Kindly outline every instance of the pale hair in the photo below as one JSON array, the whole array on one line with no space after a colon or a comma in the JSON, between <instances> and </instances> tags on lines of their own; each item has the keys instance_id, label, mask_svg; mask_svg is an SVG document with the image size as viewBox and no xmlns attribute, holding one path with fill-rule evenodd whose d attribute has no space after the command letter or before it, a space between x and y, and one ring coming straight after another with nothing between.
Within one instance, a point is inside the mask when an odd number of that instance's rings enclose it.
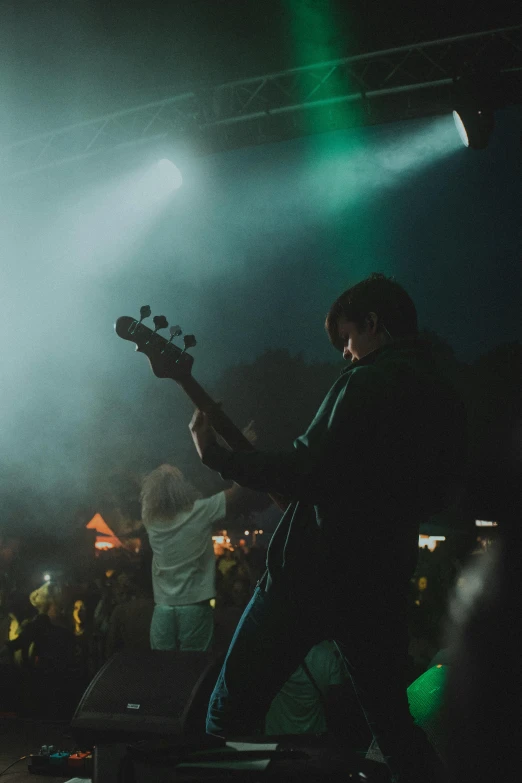
<instances>
[{"instance_id":1,"label":"pale hair","mask_svg":"<svg viewBox=\"0 0 522 783\"><path fill-rule=\"evenodd\" d=\"M195 502L201 495L190 482L186 480L179 469L169 464L163 464L143 478L141 493L142 522L146 526L154 522L170 521L178 512L191 510Z\"/></svg>"},{"instance_id":2,"label":"pale hair","mask_svg":"<svg viewBox=\"0 0 522 783\"><path fill-rule=\"evenodd\" d=\"M30 593L29 599L31 604L38 610L39 614L48 614L53 607L58 613L60 610L60 590L46 582L40 587Z\"/></svg>"}]
</instances>

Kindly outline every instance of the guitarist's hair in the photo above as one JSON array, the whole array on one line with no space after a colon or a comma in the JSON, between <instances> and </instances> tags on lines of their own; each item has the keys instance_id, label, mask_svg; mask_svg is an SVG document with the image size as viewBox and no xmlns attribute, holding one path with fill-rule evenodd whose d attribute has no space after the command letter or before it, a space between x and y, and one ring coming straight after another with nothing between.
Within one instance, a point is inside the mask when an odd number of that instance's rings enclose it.
<instances>
[{"instance_id":1,"label":"guitarist's hair","mask_svg":"<svg viewBox=\"0 0 522 783\"><path fill-rule=\"evenodd\" d=\"M169 464L162 464L143 478L141 492L142 522L146 526L153 523L172 520L177 513L190 510L197 499L201 498L201 495L191 483L186 480L179 469Z\"/></svg>"},{"instance_id":2,"label":"guitarist's hair","mask_svg":"<svg viewBox=\"0 0 522 783\"><path fill-rule=\"evenodd\" d=\"M327 314L325 326L331 343L342 352L344 344L339 340L338 327L338 320L343 316L361 326L369 312L375 312L389 335L395 339L407 337L414 337L418 335L417 311L411 298L401 285L392 278L379 273L372 273L369 277L356 284L342 293L334 303Z\"/></svg>"}]
</instances>

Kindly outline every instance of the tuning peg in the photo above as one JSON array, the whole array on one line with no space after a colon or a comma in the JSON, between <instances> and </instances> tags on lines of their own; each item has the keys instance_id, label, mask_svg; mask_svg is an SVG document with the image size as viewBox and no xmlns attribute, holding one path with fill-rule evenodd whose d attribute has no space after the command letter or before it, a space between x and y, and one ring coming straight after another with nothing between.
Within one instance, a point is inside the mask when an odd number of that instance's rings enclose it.
<instances>
[{"instance_id":1,"label":"tuning peg","mask_svg":"<svg viewBox=\"0 0 522 783\"><path fill-rule=\"evenodd\" d=\"M196 339L194 335L185 335L183 339L184 343L184 347L177 359L176 362L177 363L184 358L184 355L187 350L188 349L196 345Z\"/></svg>"},{"instance_id":2,"label":"tuning peg","mask_svg":"<svg viewBox=\"0 0 522 783\"><path fill-rule=\"evenodd\" d=\"M153 321L155 325L154 333L161 329L168 327L168 322L164 315L160 315L158 316L154 316Z\"/></svg>"},{"instance_id":3,"label":"tuning peg","mask_svg":"<svg viewBox=\"0 0 522 783\"><path fill-rule=\"evenodd\" d=\"M151 314L151 307L147 305L140 308L140 321L134 321L132 327L129 328L129 333L134 334L139 326L145 318L148 318Z\"/></svg>"},{"instance_id":4,"label":"tuning peg","mask_svg":"<svg viewBox=\"0 0 522 783\"><path fill-rule=\"evenodd\" d=\"M167 348L167 347L173 340L175 338L182 334L182 331L180 326L178 325L174 325L176 326L171 326L169 329L170 335L171 335L168 341L163 348L161 352L163 354Z\"/></svg>"}]
</instances>

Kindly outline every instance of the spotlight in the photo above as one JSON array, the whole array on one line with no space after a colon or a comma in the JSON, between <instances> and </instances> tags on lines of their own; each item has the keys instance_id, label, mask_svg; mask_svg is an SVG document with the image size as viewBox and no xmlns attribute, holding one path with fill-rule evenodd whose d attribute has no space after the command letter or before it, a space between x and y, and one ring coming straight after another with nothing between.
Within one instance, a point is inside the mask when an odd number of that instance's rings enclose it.
<instances>
[{"instance_id":1,"label":"spotlight","mask_svg":"<svg viewBox=\"0 0 522 783\"><path fill-rule=\"evenodd\" d=\"M173 193L181 187L183 181L181 173L175 164L169 158L158 156L149 156L144 167L141 172L141 176L132 195L137 208L141 208L145 205L151 205L160 202L164 203Z\"/></svg>"},{"instance_id":2,"label":"spotlight","mask_svg":"<svg viewBox=\"0 0 522 783\"><path fill-rule=\"evenodd\" d=\"M462 141L465 146L472 149L486 149L494 127L494 108L498 108L500 95L498 75L493 75L482 72L478 72L458 78L453 84L453 116L457 130Z\"/></svg>"},{"instance_id":3,"label":"spotlight","mask_svg":"<svg viewBox=\"0 0 522 783\"><path fill-rule=\"evenodd\" d=\"M45 573L43 576L45 582L50 582L51 580L51 575L49 573Z\"/></svg>"},{"instance_id":4,"label":"spotlight","mask_svg":"<svg viewBox=\"0 0 522 783\"><path fill-rule=\"evenodd\" d=\"M175 164L170 160L166 158L161 158L155 166L159 184L167 190L175 190L181 187L183 181L181 173Z\"/></svg>"},{"instance_id":5,"label":"spotlight","mask_svg":"<svg viewBox=\"0 0 522 783\"><path fill-rule=\"evenodd\" d=\"M483 110L470 107L463 107L453 111L453 116L457 130L462 141L465 146L472 149L485 149L488 145L490 137L494 127L494 118L492 110Z\"/></svg>"}]
</instances>

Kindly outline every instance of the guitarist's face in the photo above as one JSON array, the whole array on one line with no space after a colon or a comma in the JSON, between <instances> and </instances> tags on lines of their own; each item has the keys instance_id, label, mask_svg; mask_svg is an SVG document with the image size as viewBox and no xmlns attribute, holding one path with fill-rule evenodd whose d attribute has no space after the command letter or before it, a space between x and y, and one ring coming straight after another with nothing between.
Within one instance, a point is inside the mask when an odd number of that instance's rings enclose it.
<instances>
[{"instance_id":1,"label":"guitarist's face","mask_svg":"<svg viewBox=\"0 0 522 783\"><path fill-rule=\"evenodd\" d=\"M386 334L379 326L378 317L375 313L369 313L362 326L355 322L348 320L345 316L341 316L338 321L337 325L339 340L343 347L343 356L345 360L357 361L373 351L389 340Z\"/></svg>"}]
</instances>

